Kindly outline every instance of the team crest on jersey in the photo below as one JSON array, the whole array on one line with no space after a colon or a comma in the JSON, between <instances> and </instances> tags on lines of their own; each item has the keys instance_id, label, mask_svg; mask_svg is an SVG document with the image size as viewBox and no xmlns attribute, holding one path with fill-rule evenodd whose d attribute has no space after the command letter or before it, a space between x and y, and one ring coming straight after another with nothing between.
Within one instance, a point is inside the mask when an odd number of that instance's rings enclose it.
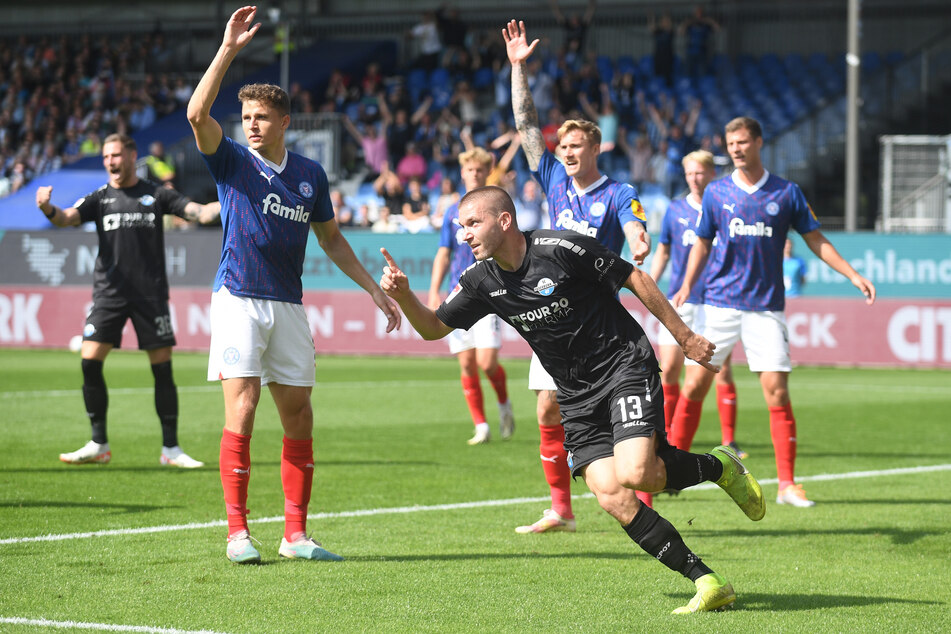
<instances>
[{"instance_id":1,"label":"team crest on jersey","mask_svg":"<svg viewBox=\"0 0 951 634\"><path fill-rule=\"evenodd\" d=\"M768 214L772 216L776 216L780 210L778 203L771 201L766 205L765 209Z\"/></svg>"},{"instance_id":2,"label":"team crest on jersey","mask_svg":"<svg viewBox=\"0 0 951 634\"><path fill-rule=\"evenodd\" d=\"M645 212L643 207L638 199L632 199L632 212L635 218L643 222L647 221Z\"/></svg>"},{"instance_id":3,"label":"team crest on jersey","mask_svg":"<svg viewBox=\"0 0 951 634\"><path fill-rule=\"evenodd\" d=\"M551 279L547 278L543 278L535 285L534 291L544 296L548 296L553 293L556 285Z\"/></svg>"},{"instance_id":4,"label":"team crest on jersey","mask_svg":"<svg viewBox=\"0 0 951 634\"><path fill-rule=\"evenodd\" d=\"M139 200L140 203L145 206L152 206L155 202L155 198L151 195L146 195L142 196Z\"/></svg>"},{"instance_id":5,"label":"team crest on jersey","mask_svg":"<svg viewBox=\"0 0 951 634\"><path fill-rule=\"evenodd\" d=\"M312 197L314 193L314 189L312 185L308 182L304 181L299 184L299 190L300 194L306 198Z\"/></svg>"},{"instance_id":6,"label":"team crest on jersey","mask_svg":"<svg viewBox=\"0 0 951 634\"><path fill-rule=\"evenodd\" d=\"M589 213L594 217L599 217L603 216L606 211L606 207L603 202L595 202L590 206Z\"/></svg>"}]
</instances>

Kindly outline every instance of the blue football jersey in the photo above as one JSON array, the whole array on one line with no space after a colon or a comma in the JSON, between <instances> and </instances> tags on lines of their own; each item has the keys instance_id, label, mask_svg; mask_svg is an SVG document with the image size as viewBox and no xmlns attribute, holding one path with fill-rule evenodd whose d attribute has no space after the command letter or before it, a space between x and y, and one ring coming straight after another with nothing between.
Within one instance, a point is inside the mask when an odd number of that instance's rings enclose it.
<instances>
[{"instance_id":1,"label":"blue football jersey","mask_svg":"<svg viewBox=\"0 0 951 634\"><path fill-rule=\"evenodd\" d=\"M334 218L326 173L319 164L300 155L287 151L282 166L268 161L252 150L224 136L215 154L202 155L217 185L223 230L221 259L214 283L215 292L224 285L233 295L301 304L302 300L301 276L310 223L327 221Z\"/></svg>"},{"instance_id":2,"label":"blue football jersey","mask_svg":"<svg viewBox=\"0 0 951 634\"><path fill-rule=\"evenodd\" d=\"M696 230L703 208L688 196L671 202L663 218L659 243L669 245L670 285L666 296L670 299L675 295L682 285L685 275L690 251L697 238ZM698 304L703 302L705 275L702 273L692 288L688 303Z\"/></svg>"},{"instance_id":3,"label":"blue football jersey","mask_svg":"<svg viewBox=\"0 0 951 634\"><path fill-rule=\"evenodd\" d=\"M712 240L716 237L720 246L719 256L708 263L704 303L715 306L755 311L783 310L785 305L783 273L783 253L785 241L790 227L802 234L817 230L820 225L797 184L767 173L752 187L745 187L735 173L712 183L705 190L702 203L702 215L696 232L699 237Z\"/></svg>"},{"instance_id":4,"label":"blue football jersey","mask_svg":"<svg viewBox=\"0 0 951 634\"><path fill-rule=\"evenodd\" d=\"M533 175L545 191L549 206L550 225L553 230L569 230L596 238L600 243L616 253L620 253L625 243L624 225L631 221L638 221L646 226L646 218L635 188L631 184L620 183L604 176L581 193L576 190L563 165L550 152L544 151L537 170Z\"/></svg>"},{"instance_id":5,"label":"blue football jersey","mask_svg":"<svg viewBox=\"0 0 951 634\"><path fill-rule=\"evenodd\" d=\"M448 248L450 252L450 263L448 285L450 290L456 286L462 273L476 261L471 249L464 239L464 229L458 222L459 213L458 202L446 209L440 234L439 246Z\"/></svg>"}]
</instances>

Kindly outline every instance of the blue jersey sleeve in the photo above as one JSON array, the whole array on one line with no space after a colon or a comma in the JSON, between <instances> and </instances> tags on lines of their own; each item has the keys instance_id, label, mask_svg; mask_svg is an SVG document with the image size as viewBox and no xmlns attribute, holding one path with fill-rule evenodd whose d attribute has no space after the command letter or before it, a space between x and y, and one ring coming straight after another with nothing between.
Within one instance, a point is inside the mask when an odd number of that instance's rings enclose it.
<instances>
[{"instance_id":1,"label":"blue jersey sleeve","mask_svg":"<svg viewBox=\"0 0 951 634\"><path fill-rule=\"evenodd\" d=\"M622 228L629 222L641 222L646 228L646 217L637 195L636 189L631 184L621 184L613 191L613 200L614 208L618 210L618 217L619 223Z\"/></svg>"},{"instance_id":2,"label":"blue jersey sleeve","mask_svg":"<svg viewBox=\"0 0 951 634\"><path fill-rule=\"evenodd\" d=\"M317 197L314 203L314 207L311 218L311 222L325 222L334 218L335 216L331 200L329 194L330 190L328 177L323 167L315 163L316 169L316 187Z\"/></svg>"},{"instance_id":3,"label":"blue jersey sleeve","mask_svg":"<svg viewBox=\"0 0 951 634\"><path fill-rule=\"evenodd\" d=\"M702 212L699 219L696 230L697 237L705 239L712 240L716 237L717 226L715 216L715 211L716 200L712 195L709 185L702 196Z\"/></svg>"},{"instance_id":4,"label":"blue jersey sleeve","mask_svg":"<svg viewBox=\"0 0 951 634\"><path fill-rule=\"evenodd\" d=\"M819 228L820 224L813 211L807 202L804 195L798 185L790 182L790 205L792 209L791 224L800 235L813 231Z\"/></svg>"},{"instance_id":5,"label":"blue jersey sleeve","mask_svg":"<svg viewBox=\"0 0 951 634\"><path fill-rule=\"evenodd\" d=\"M548 196L549 187L559 175L563 176L565 174L563 165L551 153L545 150L539 162L538 170L531 173L541 185L543 190Z\"/></svg>"},{"instance_id":6,"label":"blue jersey sleeve","mask_svg":"<svg viewBox=\"0 0 951 634\"><path fill-rule=\"evenodd\" d=\"M674 215L671 203L668 207L663 218L660 235L658 241L661 244L670 245L672 242L672 224Z\"/></svg>"}]
</instances>

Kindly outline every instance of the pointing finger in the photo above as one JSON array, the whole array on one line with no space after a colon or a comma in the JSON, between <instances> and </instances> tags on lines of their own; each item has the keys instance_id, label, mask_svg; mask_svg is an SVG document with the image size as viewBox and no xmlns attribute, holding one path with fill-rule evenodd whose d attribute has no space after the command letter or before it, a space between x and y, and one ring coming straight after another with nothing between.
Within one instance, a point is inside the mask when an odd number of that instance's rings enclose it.
<instances>
[{"instance_id":1,"label":"pointing finger","mask_svg":"<svg viewBox=\"0 0 951 634\"><path fill-rule=\"evenodd\" d=\"M396 270L400 270L398 266L392 257L386 249L381 247L380 251L385 259L389 267Z\"/></svg>"}]
</instances>

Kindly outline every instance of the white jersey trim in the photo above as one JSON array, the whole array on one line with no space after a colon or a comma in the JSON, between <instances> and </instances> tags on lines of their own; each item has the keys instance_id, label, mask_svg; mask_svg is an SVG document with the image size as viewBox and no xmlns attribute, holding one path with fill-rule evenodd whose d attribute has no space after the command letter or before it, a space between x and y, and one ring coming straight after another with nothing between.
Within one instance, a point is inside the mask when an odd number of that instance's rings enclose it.
<instances>
[{"instance_id":1,"label":"white jersey trim","mask_svg":"<svg viewBox=\"0 0 951 634\"><path fill-rule=\"evenodd\" d=\"M733 183L740 189L748 194L752 194L759 190L766 182L770 175L769 171L764 169L764 174L756 183L751 186L746 185L739 176L739 170L734 171L731 176Z\"/></svg>"},{"instance_id":2,"label":"white jersey trim","mask_svg":"<svg viewBox=\"0 0 951 634\"><path fill-rule=\"evenodd\" d=\"M608 175L602 175L598 180L587 187L583 189L579 189L575 182L572 178L571 185L577 195L582 196L594 190L604 183L608 179Z\"/></svg>"},{"instance_id":3,"label":"white jersey trim","mask_svg":"<svg viewBox=\"0 0 951 634\"><path fill-rule=\"evenodd\" d=\"M258 152L252 148L248 147L249 152L258 158L278 174L282 173L286 166L288 161L289 153L285 147L285 153L281 164L279 165L265 158Z\"/></svg>"}]
</instances>

